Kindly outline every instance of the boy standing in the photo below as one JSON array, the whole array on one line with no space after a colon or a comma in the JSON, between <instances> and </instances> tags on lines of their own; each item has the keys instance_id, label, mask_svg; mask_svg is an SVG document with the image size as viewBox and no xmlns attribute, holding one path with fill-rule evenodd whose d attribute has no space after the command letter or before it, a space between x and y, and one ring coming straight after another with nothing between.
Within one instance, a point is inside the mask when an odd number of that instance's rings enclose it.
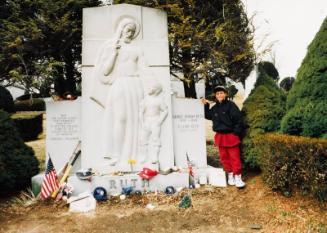
<instances>
[{"instance_id":1,"label":"boy standing","mask_svg":"<svg viewBox=\"0 0 327 233\"><path fill-rule=\"evenodd\" d=\"M228 185L234 185L238 188L242 188L246 185L242 180L241 175L242 167L240 157L240 136L242 131L243 123L242 115L240 111L234 102L227 100L227 90L222 86L217 86L214 91L216 100L216 104L210 108L209 103L205 98L200 99L205 106L205 118L213 121L213 129L216 133L214 139L215 144L219 150L220 160L222 165L224 169L228 174Z\"/></svg>"}]
</instances>

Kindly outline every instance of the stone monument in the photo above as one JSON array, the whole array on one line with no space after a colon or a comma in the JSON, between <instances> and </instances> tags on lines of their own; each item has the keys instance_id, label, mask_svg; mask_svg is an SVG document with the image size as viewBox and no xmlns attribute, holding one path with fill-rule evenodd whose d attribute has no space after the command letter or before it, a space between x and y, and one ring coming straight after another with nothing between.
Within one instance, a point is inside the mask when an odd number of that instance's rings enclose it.
<instances>
[{"instance_id":1,"label":"stone monument","mask_svg":"<svg viewBox=\"0 0 327 233\"><path fill-rule=\"evenodd\" d=\"M92 192L95 188L100 186L105 188L109 194L121 193L124 187L132 186L134 189L150 191L163 190L168 186L181 187L189 187L189 180L187 156L194 167L195 178L202 184L211 183L218 186L225 186L223 171L207 167L205 139L204 109L199 99L191 99L180 98L170 81L167 16L165 12L160 10L127 4L88 8L83 9L82 73L82 98L75 103L68 115L62 114L67 108L69 102L61 104L64 109L52 107L46 111L50 118L48 128L59 127L57 131L52 132L47 139L47 150L55 151L58 144L53 135L63 135L67 132L61 127L62 122L68 122L67 127L78 130L72 131L69 140L65 142L72 152L77 143L71 140L82 139L81 163L77 168L87 169L91 168L94 173L91 181L80 179L72 173L68 181L74 188L74 195L86 192ZM137 174L145 168L155 170L160 173L149 180ZM64 163L66 157L61 157L60 165ZM204 91L199 90L199 95L203 95ZM65 152L68 159L71 153ZM73 137L73 132L79 135ZM72 111L76 111L77 118Z\"/></svg>"},{"instance_id":2,"label":"stone monument","mask_svg":"<svg viewBox=\"0 0 327 233\"><path fill-rule=\"evenodd\" d=\"M48 99L46 102L46 163L49 155L51 158L54 166L57 171L60 171L68 161L80 139L81 131L80 133L81 115L81 99L79 98L73 101L53 101L52 99ZM77 162L74 167L73 171L79 170L80 166L80 158L78 158Z\"/></svg>"}]
</instances>

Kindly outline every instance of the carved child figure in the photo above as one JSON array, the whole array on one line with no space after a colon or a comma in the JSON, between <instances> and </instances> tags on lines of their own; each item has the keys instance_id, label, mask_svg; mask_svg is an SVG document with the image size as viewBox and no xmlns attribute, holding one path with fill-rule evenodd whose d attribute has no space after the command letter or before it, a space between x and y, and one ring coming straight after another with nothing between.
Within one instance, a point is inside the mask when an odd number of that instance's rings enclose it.
<instances>
[{"instance_id":1,"label":"carved child figure","mask_svg":"<svg viewBox=\"0 0 327 233\"><path fill-rule=\"evenodd\" d=\"M140 142L142 158L140 162L143 163L147 162L150 158L151 164L157 164L161 145L160 135L161 131L161 127L168 114L168 108L163 98L160 94L162 93L162 86L156 79L152 79L147 82L146 95L140 104L141 135Z\"/></svg>"}]
</instances>

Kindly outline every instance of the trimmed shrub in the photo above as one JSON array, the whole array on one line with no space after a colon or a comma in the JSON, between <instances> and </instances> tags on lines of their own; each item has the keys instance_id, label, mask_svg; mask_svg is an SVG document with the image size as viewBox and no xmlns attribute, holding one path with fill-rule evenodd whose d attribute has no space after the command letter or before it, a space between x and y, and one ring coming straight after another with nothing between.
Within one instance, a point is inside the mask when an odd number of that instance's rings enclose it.
<instances>
[{"instance_id":1,"label":"trimmed shrub","mask_svg":"<svg viewBox=\"0 0 327 233\"><path fill-rule=\"evenodd\" d=\"M11 113L15 111L13 98L10 92L4 87L0 86L0 110L5 110L3 111L9 112Z\"/></svg>"},{"instance_id":2,"label":"trimmed shrub","mask_svg":"<svg viewBox=\"0 0 327 233\"><path fill-rule=\"evenodd\" d=\"M35 158L33 150L29 146L25 145L11 119L9 114L1 110L0 111L0 178L0 194L6 194L12 191L22 189L31 184L31 177L39 172L38 164L39 164L38 160Z\"/></svg>"},{"instance_id":3,"label":"trimmed shrub","mask_svg":"<svg viewBox=\"0 0 327 233\"><path fill-rule=\"evenodd\" d=\"M259 165L257 159L258 151L254 144L254 139L259 135L268 132L278 131L280 126L280 122L284 114L286 97L284 93L278 87L272 78L266 74L264 70L259 67L259 75L254 88L249 96L244 103L242 109L245 114L246 133L242 145L242 158L243 158L245 167L252 169L258 169Z\"/></svg>"},{"instance_id":4,"label":"trimmed shrub","mask_svg":"<svg viewBox=\"0 0 327 233\"><path fill-rule=\"evenodd\" d=\"M299 106L296 107L291 110L293 111L288 111L283 118L281 122L281 124L282 132L286 132L291 135L299 135L302 133L303 129L303 111L304 111L303 107Z\"/></svg>"},{"instance_id":5,"label":"trimmed shrub","mask_svg":"<svg viewBox=\"0 0 327 233\"><path fill-rule=\"evenodd\" d=\"M282 132L292 135L300 135L305 136L326 138L327 134L327 102L323 102L319 100L313 101L304 100L302 103L298 103L297 105L287 112L281 122Z\"/></svg>"},{"instance_id":6,"label":"trimmed shrub","mask_svg":"<svg viewBox=\"0 0 327 233\"><path fill-rule=\"evenodd\" d=\"M43 99L36 98L32 98L32 99L17 101L15 101L15 110L18 111L45 111L45 103Z\"/></svg>"},{"instance_id":7,"label":"trimmed shrub","mask_svg":"<svg viewBox=\"0 0 327 233\"><path fill-rule=\"evenodd\" d=\"M32 96L33 99L41 97L40 96L40 94L32 93L34 94L29 94L25 94L20 96L15 99L17 101L28 100L32 97L31 96L32 95Z\"/></svg>"},{"instance_id":8,"label":"trimmed shrub","mask_svg":"<svg viewBox=\"0 0 327 233\"><path fill-rule=\"evenodd\" d=\"M271 77L274 80L278 81L279 77L279 73L277 69L275 67L273 63L267 61L263 61L258 64L259 68L259 69L263 69L267 75Z\"/></svg>"},{"instance_id":9,"label":"trimmed shrub","mask_svg":"<svg viewBox=\"0 0 327 233\"><path fill-rule=\"evenodd\" d=\"M279 84L280 88L281 88L286 92L290 91L290 90L292 87L295 80L295 78L293 77L285 77Z\"/></svg>"},{"instance_id":10,"label":"trimmed shrub","mask_svg":"<svg viewBox=\"0 0 327 233\"><path fill-rule=\"evenodd\" d=\"M24 141L28 141L37 139L39 134L43 131L43 125L42 127L43 119L43 113L37 112L19 112L11 116L20 134Z\"/></svg>"},{"instance_id":11,"label":"trimmed shrub","mask_svg":"<svg viewBox=\"0 0 327 233\"><path fill-rule=\"evenodd\" d=\"M312 194L320 201L327 201L327 139L320 139L304 137L275 134L266 134L260 136L255 140L255 144L260 152L259 161L263 176L264 181L273 189L277 191L281 191L288 196L293 191L298 190L302 192L302 194Z\"/></svg>"},{"instance_id":12,"label":"trimmed shrub","mask_svg":"<svg viewBox=\"0 0 327 233\"><path fill-rule=\"evenodd\" d=\"M327 36L327 17L323 23L319 31L308 48L307 54L298 70L297 77L287 97L287 113L283 119L281 126L281 132L288 134L315 137L324 137L327 133L327 122L326 118L327 108L327 104L325 104L327 97ZM294 116L298 116L299 111L303 111L303 116L301 116L302 121L295 121L291 118Z\"/></svg>"}]
</instances>

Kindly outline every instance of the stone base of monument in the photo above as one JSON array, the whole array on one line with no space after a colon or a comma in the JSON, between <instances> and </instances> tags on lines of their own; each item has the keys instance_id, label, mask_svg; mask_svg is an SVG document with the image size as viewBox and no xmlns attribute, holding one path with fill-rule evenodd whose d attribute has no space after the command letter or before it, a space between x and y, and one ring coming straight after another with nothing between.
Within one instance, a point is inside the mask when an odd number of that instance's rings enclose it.
<instances>
[{"instance_id":1,"label":"stone base of monument","mask_svg":"<svg viewBox=\"0 0 327 233\"><path fill-rule=\"evenodd\" d=\"M175 188L179 187L188 188L189 186L189 177L188 173L184 172L175 172L167 175L163 175L159 174L148 181L143 179L135 173L136 174L129 174L121 176L108 175L100 176L93 176L91 181L81 180L74 175L68 178L68 183L74 187L73 195L77 195L83 192L88 192L92 193L96 187L102 187L106 189L109 195L116 195L122 193L122 188L127 187L133 187L134 190L145 191L164 191L167 186L174 186Z\"/></svg>"},{"instance_id":2,"label":"stone base of monument","mask_svg":"<svg viewBox=\"0 0 327 233\"><path fill-rule=\"evenodd\" d=\"M222 168L217 168L209 166L205 168L201 168L193 169L195 183L202 185L208 184L217 187L226 187L227 185L226 178L226 174Z\"/></svg>"},{"instance_id":3,"label":"stone base of monument","mask_svg":"<svg viewBox=\"0 0 327 233\"><path fill-rule=\"evenodd\" d=\"M110 163L110 159L107 159L106 157L102 163L95 168L96 170L101 171L106 173L125 172L131 172L131 173L142 170L142 168L146 167L151 169L154 170L159 170L159 165L157 164L153 164L149 162L144 163L142 164L138 164L138 163L132 166L128 164L123 165L119 164L115 166L111 166Z\"/></svg>"},{"instance_id":4,"label":"stone base of monument","mask_svg":"<svg viewBox=\"0 0 327 233\"><path fill-rule=\"evenodd\" d=\"M93 176L91 181L86 180L82 180L78 178L74 175L69 177L68 183L74 187L73 196L77 195L81 193L86 192L92 193L96 187L102 187L106 189L109 195L117 195L122 192L122 188L127 187L133 187L134 191L137 190L144 192L145 191L165 191L167 186L172 186L176 188L189 188L189 176L188 172L184 171L185 172L175 172L165 175L159 174L148 181L143 179L135 173L133 174L126 174L122 176L109 175L97 176ZM203 185L207 184L212 185L218 187L226 187L226 177L225 172L220 168L209 167L205 168L201 168L193 169L195 182Z\"/></svg>"},{"instance_id":5,"label":"stone base of monument","mask_svg":"<svg viewBox=\"0 0 327 233\"><path fill-rule=\"evenodd\" d=\"M222 168L218 168L210 167L210 166L206 169L207 171L208 183L213 186L220 187L227 187L226 174Z\"/></svg>"},{"instance_id":6,"label":"stone base of monument","mask_svg":"<svg viewBox=\"0 0 327 233\"><path fill-rule=\"evenodd\" d=\"M134 190L145 191L164 191L168 185L177 188L189 188L189 174L185 171L183 172L175 172L165 175L159 174L148 181L144 180L135 173L122 176L107 175L99 176L93 176L91 181L85 180L80 180L77 176L73 175L68 178L68 183L74 187L73 197L85 192L92 193L96 187L104 187L107 191L109 195L121 194L123 187L128 187L132 186ZM216 168L208 166L207 168L197 168L193 169L195 182L203 185L208 184L217 187L227 187L225 172L220 168ZM44 172L32 177L32 190L35 196L39 194L43 180Z\"/></svg>"}]
</instances>

